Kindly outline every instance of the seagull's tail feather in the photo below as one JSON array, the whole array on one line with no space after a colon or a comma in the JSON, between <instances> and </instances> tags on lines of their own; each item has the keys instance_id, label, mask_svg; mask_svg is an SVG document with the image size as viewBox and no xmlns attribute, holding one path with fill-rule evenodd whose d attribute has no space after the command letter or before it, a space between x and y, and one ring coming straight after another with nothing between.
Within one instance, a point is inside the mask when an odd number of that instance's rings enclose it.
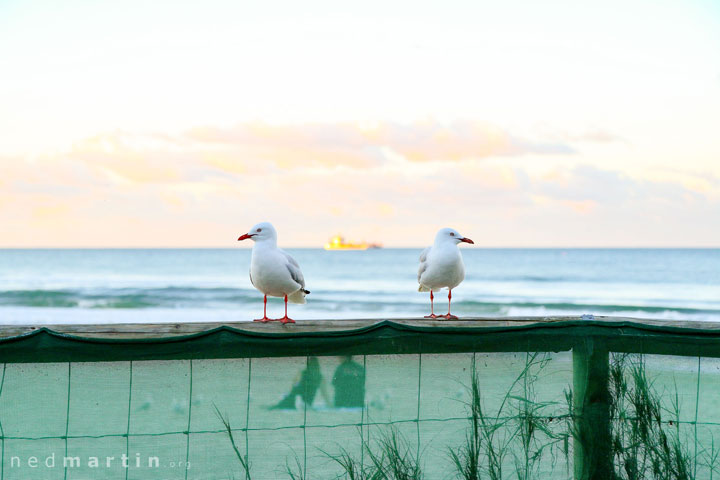
<instances>
[{"instance_id":1,"label":"seagull's tail feather","mask_svg":"<svg viewBox=\"0 0 720 480\"><path fill-rule=\"evenodd\" d=\"M418 288L418 292L429 292L431 289L421 284L420 284Z\"/></svg>"},{"instance_id":2,"label":"seagull's tail feather","mask_svg":"<svg viewBox=\"0 0 720 480\"><path fill-rule=\"evenodd\" d=\"M306 303L305 296L310 293L309 291L301 288L301 289L295 292L288 296L288 301L292 303L299 304L304 304Z\"/></svg>"}]
</instances>

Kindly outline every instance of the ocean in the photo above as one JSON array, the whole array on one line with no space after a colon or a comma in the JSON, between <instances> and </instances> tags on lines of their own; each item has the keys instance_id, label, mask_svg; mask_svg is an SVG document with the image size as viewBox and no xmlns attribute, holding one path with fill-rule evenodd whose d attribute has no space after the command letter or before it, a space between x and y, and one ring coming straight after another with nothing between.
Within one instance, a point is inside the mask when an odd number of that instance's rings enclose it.
<instances>
[{"instance_id":1,"label":"ocean","mask_svg":"<svg viewBox=\"0 0 720 480\"><path fill-rule=\"evenodd\" d=\"M250 320L262 315L262 295L251 286L248 275L251 249L0 249L0 324L99 323L134 322L221 322ZM453 313L461 316L611 315L674 320L720 321L720 249L490 249L471 247L462 249L467 279L453 291ZM306 305L289 305L289 315L296 319L369 318L418 317L429 313L429 294L417 292L416 275L420 248L355 251L326 251L319 249L287 249L301 264L310 294ZM272 298L268 302L268 316L283 316L282 299ZM444 291L436 295L436 312L443 314L448 302Z\"/></svg>"}]
</instances>

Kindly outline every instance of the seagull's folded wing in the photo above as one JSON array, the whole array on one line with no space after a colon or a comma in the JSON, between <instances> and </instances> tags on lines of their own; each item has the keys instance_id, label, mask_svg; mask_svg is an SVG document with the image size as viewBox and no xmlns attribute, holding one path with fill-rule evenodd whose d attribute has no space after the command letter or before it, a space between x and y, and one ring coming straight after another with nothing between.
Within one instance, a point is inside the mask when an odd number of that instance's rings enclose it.
<instances>
[{"instance_id":1,"label":"seagull's folded wing","mask_svg":"<svg viewBox=\"0 0 720 480\"><path fill-rule=\"evenodd\" d=\"M295 259L286 252L281 251L287 260L287 268L293 280L300 285L303 290L305 287L305 283L303 275L300 269L299 265Z\"/></svg>"},{"instance_id":2,"label":"seagull's folded wing","mask_svg":"<svg viewBox=\"0 0 720 480\"><path fill-rule=\"evenodd\" d=\"M432 247L430 246L431 247L426 247L421 253L419 260L421 264L426 262L427 258L428 255Z\"/></svg>"},{"instance_id":3,"label":"seagull's folded wing","mask_svg":"<svg viewBox=\"0 0 720 480\"><path fill-rule=\"evenodd\" d=\"M422 252L419 258L420 263L418 271L418 275L417 278L420 285L418 291L430 291L422 285L421 280L422 275L427 268L427 257L432 247L426 247Z\"/></svg>"}]
</instances>

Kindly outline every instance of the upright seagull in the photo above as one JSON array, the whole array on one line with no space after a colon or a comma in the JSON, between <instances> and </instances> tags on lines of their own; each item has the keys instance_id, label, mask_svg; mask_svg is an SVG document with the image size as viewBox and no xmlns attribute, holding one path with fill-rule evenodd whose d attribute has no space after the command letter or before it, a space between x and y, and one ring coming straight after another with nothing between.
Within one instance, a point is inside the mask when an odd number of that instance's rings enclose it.
<instances>
[{"instance_id":1,"label":"upright seagull","mask_svg":"<svg viewBox=\"0 0 720 480\"><path fill-rule=\"evenodd\" d=\"M249 238L255 242L253 246L250 269L250 279L253 286L264 294L264 317L253 321L267 322L273 320L267 317L267 296L284 297L285 307L285 316L277 320L283 323L295 323L287 314L287 303L306 304L305 295L310 293L305 287L304 277L296 260L287 253L277 247L277 233L274 227L268 221L253 226L249 232L240 236L238 242Z\"/></svg>"},{"instance_id":2,"label":"upright seagull","mask_svg":"<svg viewBox=\"0 0 720 480\"><path fill-rule=\"evenodd\" d=\"M452 289L459 285L464 279L465 271L461 254L457 246L462 242L474 244L472 240L459 234L456 230L449 228L444 228L438 231L433 245L424 249L419 258L418 282L419 286L418 291L423 292L430 291L431 309L431 314L424 318L435 318L456 319L458 318L450 313L451 295ZM448 313L444 315L434 315L433 291L442 289L448 287Z\"/></svg>"}]
</instances>

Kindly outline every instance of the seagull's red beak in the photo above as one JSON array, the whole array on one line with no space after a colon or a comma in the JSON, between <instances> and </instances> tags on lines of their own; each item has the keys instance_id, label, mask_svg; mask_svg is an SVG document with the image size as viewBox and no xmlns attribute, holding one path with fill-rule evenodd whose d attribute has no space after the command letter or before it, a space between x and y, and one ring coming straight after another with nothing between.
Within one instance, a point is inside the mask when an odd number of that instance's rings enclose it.
<instances>
[{"instance_id":1,"label":"seagull's red beak","mask_svg":"<svg viewBox=\"0 0 720 480\"><path fill-rule=\"evenodd\" d=\"M468 243L470 244L474 244L473 240L469 239L471 238L464 237L461 241L462 242Z\"/></svg>"},{"instance_id":2,"label":"seagull's red beak","mask_svg":"<svg viewBox=\"0 0 720 480\"><path fill-rule=\"evenodd\" d=\"M254 235L246 234L248 233L241 235L238 239L238 241L240 241L248 239L252 237Z\"/></svg>"}]
</instances>

